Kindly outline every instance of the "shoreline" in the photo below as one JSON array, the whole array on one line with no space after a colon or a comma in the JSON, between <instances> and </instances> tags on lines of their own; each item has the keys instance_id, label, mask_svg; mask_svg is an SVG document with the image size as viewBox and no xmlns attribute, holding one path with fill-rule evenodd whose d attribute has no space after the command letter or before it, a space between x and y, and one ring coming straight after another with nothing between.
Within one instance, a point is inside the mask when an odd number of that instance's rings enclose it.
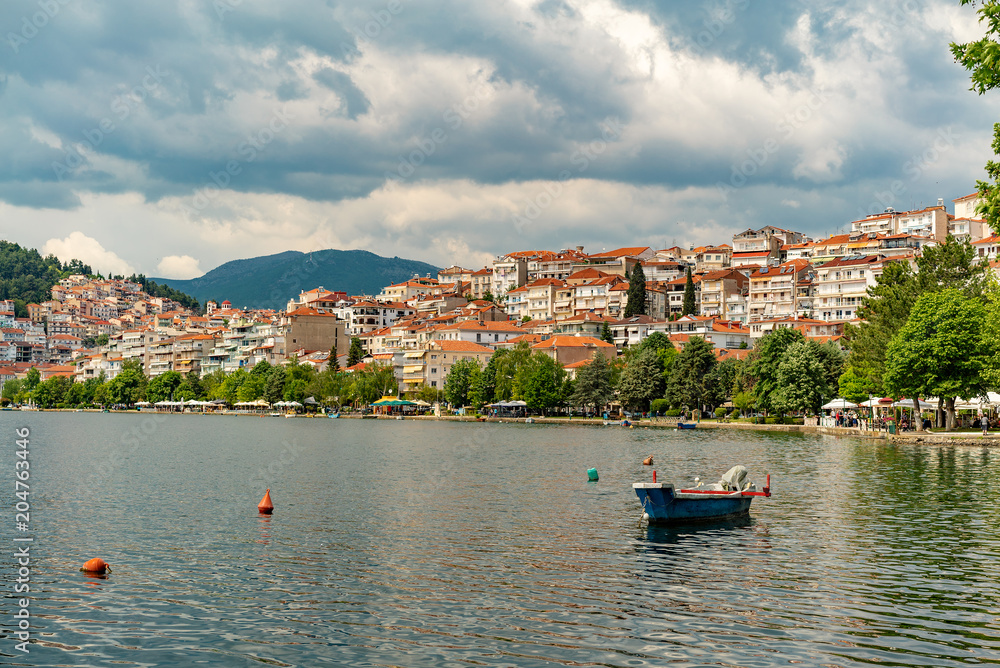
<instances>
[{"instance_id":1,"label":"shoreline","mask_svg":"<svg viewBox=\"0 0 1000 668\"><path fill-rule=\"evenodd\" d=\"M1000 432L991 432L985 437L977 433L937 432L908 432L904 434L891 434L880 431L874 432L857 428L802 425L759 424L735 422L720 423L705 421L697 423L697 429L729 429L770 432L807 433L885 441L891 443L1000 447ZM526 424L526 418L498 417L477 418L472 416L430 416L404 416L402 420L417 421L440 421ZM535 416L531 425L571 425L621 427L618 420L605 422L602 418L581 418L539 417ZM195 412L177 413L158 411L110 410L109 413L124 414L157 415L249 416L261 418L286 417L267 414L230 411L201 413ZM632 422L633 428L676 429L677 421L643 419ZM15 409L10 413L103 413L103 409L65 409L23 410ZM397 416L363 416L359 414L342 414L339 419L364 419L397 420ZM287 418L304 419L331 419L324 415L294 415Z\"/></svg>"}]
</instances>

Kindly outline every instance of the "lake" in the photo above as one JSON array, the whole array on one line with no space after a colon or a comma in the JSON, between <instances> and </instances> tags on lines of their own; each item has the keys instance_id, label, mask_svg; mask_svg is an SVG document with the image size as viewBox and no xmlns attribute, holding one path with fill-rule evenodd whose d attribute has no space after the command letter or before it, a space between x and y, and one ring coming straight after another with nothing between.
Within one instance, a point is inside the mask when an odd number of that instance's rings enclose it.
<instances>
[{"instance_id":1,"label":"lake","mask_svg":"<svg viewBox=\"0 0 1000 668\"><path fill-rule=\"evenodd\" d=\"M31 536L31 653L15 650L14 547L0 559L6 594L0 614L0 663L42 666L779 666L951 666L1000 663L1000 464L997 453L978 448L906 446L814 435L713 430L679 431L581 426L122 414L2 412L0 491L5 541ZM696 475L712 483L732 465L743 464L759 486L770 472L773 497L754 500L749 521L678 529L647 527L630 484L653 474L640 461L651 453L659 479L689 486ZM15 427L30 427L30 529L15 531ZM77 572L85 560L98 555L114 566L103 580ZM258 515L256 505L268 487L276 508L272 517ZM600 481L587 482L590 467L598 468Z\"/></svg>"}]
</instances>

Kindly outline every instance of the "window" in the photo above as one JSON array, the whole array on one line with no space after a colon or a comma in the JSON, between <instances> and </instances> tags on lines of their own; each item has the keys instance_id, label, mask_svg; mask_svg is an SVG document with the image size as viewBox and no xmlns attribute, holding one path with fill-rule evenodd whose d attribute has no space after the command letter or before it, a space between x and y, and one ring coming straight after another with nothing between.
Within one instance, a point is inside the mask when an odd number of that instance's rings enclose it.
<instances>
[{"instance_id":1,"label":"window","mask_svg":"<svg viewBox=\"0 0 1000 668\"><path fill-rule=\"evenodd\" d=\"M436 367L432 367L431 369L431 373L433 374L437 374L438 373L438 369Z\"/></svg>"}]
</instances>

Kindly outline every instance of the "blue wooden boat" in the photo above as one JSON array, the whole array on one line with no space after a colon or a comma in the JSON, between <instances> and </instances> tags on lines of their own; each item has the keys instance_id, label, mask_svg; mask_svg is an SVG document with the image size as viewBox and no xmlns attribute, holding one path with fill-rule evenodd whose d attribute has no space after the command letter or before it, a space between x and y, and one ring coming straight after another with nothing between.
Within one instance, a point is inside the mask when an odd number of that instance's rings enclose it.
<instances>
[{"instance_id":1,"label":"blue wooden boat","mask_svg":"<svg viewBox=\"0 0 1000 668\"><path fill-rule=\"evenodd\" d=\"M769 475L762 491L758 491L754 485L746 479L746 469L738 465L727 472L719 482L708 488L676 489L672 483L659 483L655 481L634 483L633 488L642 505L643 517L651 523L682 523L712 521L739 517L748 515L752 499L757 496L770 497Z\"/></svg>"},{"instance_id":2,"label":"blue wooden boat","mask_svg":"<svg viewBox=\"0 0 1000 668\"><path fill-rule=\"evenodd\" d=\"M677 424L677 428L680 429L696 429L696 423L688 423L678 422Z\"/></svg>"},{"instance_id":3,"label":"blue wooden boat","mask_svg":"<svg viewBox=\"0 0 1000 668\"><path fill-rule=\"evenodd\" d=\"M328 417L332 419L338 419L340 418L340 414L341 413L337 412L336 413L332 413L328 414Z\"/></svg>"}]
</instances>

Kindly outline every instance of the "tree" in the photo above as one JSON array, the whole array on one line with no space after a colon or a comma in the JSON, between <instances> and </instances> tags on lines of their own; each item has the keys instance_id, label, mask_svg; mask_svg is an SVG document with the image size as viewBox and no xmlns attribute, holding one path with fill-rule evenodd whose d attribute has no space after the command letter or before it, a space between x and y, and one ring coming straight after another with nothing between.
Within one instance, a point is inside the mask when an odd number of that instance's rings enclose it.
<instances>
[{"instance_id":1,"label":"tree","mask_svg":"<svg viewBox=\"0 0 1000 668\"><path fill-rule=\"evenodd\" d=\"M468 358L459 360L452 365L444 382L444 388L445 398L452 407L462 407L468 405L471 392L477 381L477 377L481 372L479 364L475 359Z\"/></svg>"},{"instance_id":2,"label":"tree","mask_svg":"<svg viewBox=\"0 0 1000 668\"><path fill-rule=\"evenodd\" d=\"M522 368L520 384L522 388L522 396L528 408L542 411L544 416L548 410L562 405L566 396L566 384L567 374L562 364L543 352L536 352L530 356Z\"/></svg>"},{"instance_id":3,"label":"tree","mask_svg":"<svg viewBox=\"0 0 1000 668\"><path fill-rule=\"evenodd\" d=\"M741 414L746 415L750 408L756 405L756 397L752 392L740 391L733 398L733 403L741 412Z\"/></svg>"},{"instance_id":4,"label":"tree","mask_svg":"<svg viewBox=\"0 0 1000 668\"><path fill-rule=\"evenodd\" d=\"M907 262L890 262L885 264L882 275L878 277L875 286L868 288L862 307L858 311L858 315L863 321L859 328L847 323L845 327L845 337L849 351L848 366L879 394L883 394L882 383L885 365L885 353L889 342L906 322L912 307L916 290L916 280Z\"/></svg>"},{"instance_id":5,"label":"tree","mask_svg":"<svg viewBox=\"0 0 1000 668\"><path fill-rule=\"evenodd\" d=\"M352 337L348 354L347 365L349 367L353 367L361 361L364 356L364 352L360 338L356 337Z\"/></svg>"},{"instance_id":6,"label":"tree","mask_svg":"<svg viewBox=\"0 0 1000 668\"><path fill-rule=\"evenodd\" d=\"M867 377L861 375L852 367L848 367L838 380L839 396L844 398L852 402L857 403L867 400L874 394L876 389Z\"/></svg>"},{"instance_id":7,"label":"tree","mask_svg":"<svg viewBox=\"0 0 1000 668\"><path fill-rule=\"evenodd\" d=\"M37 387L40 382L40 373L37 368L33 367L27 371L23 385L23 389L28 392L32 391Z\"/></svg>"},{"instance_id":8,"label":"tree","mask_svg":"<svg viewBox=\"0 0 1000 668\"><path fill-rule=\"evenodd\" d=\"M108 344L109 338L108 334L101 334L95 338L95 342L97 346L104 346Z\"/></svg>"},{"instance_id":9,"label":"tree","mask_svg":"<svg viewBox=\"0 0 1000 668\"><path fill-rule=\"evenodd\" d=\"M672 407L678 408L684 406L700 409L709 392L705 382L717 364L713 345L700 336L691 336L674 363L672 372L667 385L666 396Z\"/></svg>"},{"instance_id":10,"label":"tree","mask_svg":"<svg viewBox=\"0 0 1000 668\"><path fill-rule=\"evenodd\" d=\"M185 375L183 380L174 393L175 398L179 400L201 399L204 395L200 378L194 372L190 372Z\"/></svg>"},{"instance_id":11,"label":"tree","mask_svg":"<svg viewBox=\"0 0 1000 668\"><path fill-rule=\"evenodd\" d=\"M695 289L691 269L689 266L686 273L686 280L683 299L682 311L681 315L694 315L696 312Z\"/></svg>"},{"instance_id":12,"label":"tree","mask_svg":"<svg viewBox=\"0 0 1000 668\"><path fill-rule=\"evenodd\" d=\"M605 342L614 345L614 341L612 332L609 325L607 321L603 321L600 337L600 339Z\"/></svg>"},{"instance_id":13,"label":"tree","mask_svg":"<svg viewBox=\"0 0 1000 668\"><path fill-rule=\"evenodd\" d=\"M971 72L972 90L982 95L1000 85L1000 62L996 56L1000 45L995 38L1000 32L1000 3L996 0L983 0L976 11L979 15L979 20L987 25L986 34L982 39L964 44L951 43L951 49L956 61ZM992 183L985 181L977 181L976 188L982 200L977 210L995 232L1000 234L1000 163L990 159L986 165L985 170ZM1000 123L995 123L992 147L995 154L1000 154ZM960 0L960 5L976 4L975 0Z\"/></svg>"},{"instance_id":14,"label":"tree","mask_svg":"<svg viewBox=\"0 0 1000 668\"><path fill-rule=\"evenodd\" d=\"M145 395L147 380L143 373L143 366L141 361L133 358L124 362L121 370L112 380L107 383L105 397L106 401L113 404L122 404L131 405L143 399Z\"/></svg>"},{"instance_id":15,"label":"tree","mask_svg":"<svg viewBox=\"0 0 1000 668\"><path fill-rule=\"evenodd\" d=\"M652 399L661 398L663 391L662 367L656 351L650 347L632 356L621 375L618 385L619 398L624 406L640 410L647 410Z\"/></svg>"},{"instance_id":16,"label":"tree","mask_svg":"<svg viewBox=\"0 0 1000 668\"><path fill-rule=\"evenodd\" d=\"M822 404L824 398L832 398L828 382L827 369L817 345L810 341L799 341L787 346L777 370L777 390L773 393L771 401L775 408L781 412L810 411L817 411Z\"/></svg>"},{"instance_id":17,"label":"tree","mask_svg":"<svg viewBox=\"0 0 1000 668\"><path fill-rule=\"evenodd\" d=\"M576 381L573 394L568 400L571 405L587 408L592 407L596 412L610 401L613 396L613 389L611 368L606 357L599 351L594 356L589 363L578 368L576 374Z\"/></svg>"},{"instance_id":18,"label":"tree","mask_svg":"<svg viewBox=\"0 0 1000 668\"><path fill-rule=\"evenodd\" d=\"M494 379L494 393L496 401L515 399L523 399L523 386L518 380L523 380L523 376L519 378L518 372L528 361L531 356L531 350L528 342L521 342L513 348L507 350L506 354L499 356Z\"/></svg>"},{"instance_id":19,"label":"tree","mask_svg":"<svg viewBox=\"0 0 1000 668\"><path fill-rule=\"evenodd\" d=\"M834 393L838 387L839 378L843 374L846 364L846 355L839 345L832 341L828 341L821 344L814 341L809 341L809 344L819 359L824 368L826 385L830 393Z\"/></svg>"},{"instance_id":20,"label":"tree","mask_svg":"<svg viewBox=\"0 0 1000 668\"><path fill-rule=\"evenodd\" d=\"M780 385L778 381L778 369L785 352L792 344L804 341L804 336L797 330L789 328L781 328L773 331L763 337L757 342L755 350L756 354L749 358L744 368L744 375L749 375L753 378L752 386L743 389L753 389L758 406L769 412L778 409L773 400Z\"/></svg>"},{"instance_id":21,"label":"tree","mask_svg":"<svg viewBox=\"0 0 1000 668\"><path fill-rule=\"evenodd\" d=\"M890 343L886 355L885 388L894 395L916 398L933 394L944 399L947 412L947 430L954 429L955 397L970 398L983 395L988 388L984 374L999 351L986 335L987 310L982 301L965 295L956 288L949 289L924 294L917 300L907 321Z\"/></svg>"},{"instance_id":22,"label":"tree","mask_svg":"<svg viewBox=\"0 0 1000 668\"><path fill-rule=\"evenodd\" d=\"M713 408L717 407L726 402L733 393L737 375L742 362L736 358L730 357L716 364L705 380L705 402Z\"/></svg>"},{"instance_id":23,"label":"tree","mask_svg":"<svg viewBox=\"0 0 1000 668\"><path fill-rule=\"evenodd\" d=\"M624 310L623 317L629 317L646 314L646 279L642 268L641 263L637 262L629 279L629 287L627 293L627 302Z\"/></svg>"},{"instance_id":24,"label":"tree","mask_svg":"<svg viewBox=\"0 0 1000 668\"><path fill-rule=\"evenodd\" d=\"M493 295L491 291L485 291L483 296L483 300L489 302L495 302L495 300Z\"/></svg>"},{"instance_id":25,"label":"tree","mask_svg":"<svg viewBox=\"0 0 1000 668\"><path fill-rule=\"evenodd\" d=\"M917 258L916 289L918 295L929 291L956 288L961 290L970 296L983 298L990 267L988 261L978 259L975 250L967 240L959 241L949 234L942 244L925 247Z\"/></svg>"},{"instance_id":26,"label":"tree","mask_svg":"<svg viewBox=\"0 0 1000 668\"><path fill-rule=\"evenodd\" d=\"M175 371L167 371L152 378L148 383L146 391L146 396L147 400L153 403L169 400L174 400L174 394L181 384L183 380L182 375Z\"/></svg>"},{"instance_id":27,"label":"tree","mask_svg":"<svg viewBox=\"0 0 1000 668\"><path fill-rule=\"evenodd\" d=\"M286 369L282 366L273 366L268 373L265 383L263 393L264 400L272 404L282 400L284 396L284 388L286 376Z\"/></svg>"}]
</instances>

